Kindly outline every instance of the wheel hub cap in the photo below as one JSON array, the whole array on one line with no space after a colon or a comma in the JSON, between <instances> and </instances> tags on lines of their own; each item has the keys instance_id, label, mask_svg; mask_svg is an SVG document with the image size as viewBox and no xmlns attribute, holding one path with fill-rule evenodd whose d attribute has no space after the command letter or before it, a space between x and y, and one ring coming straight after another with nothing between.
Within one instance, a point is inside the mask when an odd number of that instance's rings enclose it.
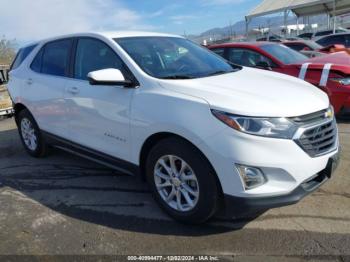
<instances>
[{"instance_id":1,"label":"wheel hub cap","mask_svg":"<svg viewBox=\"0 0 350 262\"><path fill-rule=\"evenodd\" d=\"M29 119L25 118L24 117L21 121L21 134L24 142L28 149L32 150L32 151L36 150L38 142L33 125Z\"/></svg>"},{"instance_id":2,"label":"wheel hub cap","mask_svg":"<svg viewBox=\"0 0 350 262\"><path fill-rule=\"evenodd\" d=\"M199 186L197 178L191 167L181 158L173 155L167 155L160 158L156 163L154 171L154 180L159 194L166 204L175 210L184 212L192 210L196 205L198 201L199 197Z\"/></svg>"}]
</instances>

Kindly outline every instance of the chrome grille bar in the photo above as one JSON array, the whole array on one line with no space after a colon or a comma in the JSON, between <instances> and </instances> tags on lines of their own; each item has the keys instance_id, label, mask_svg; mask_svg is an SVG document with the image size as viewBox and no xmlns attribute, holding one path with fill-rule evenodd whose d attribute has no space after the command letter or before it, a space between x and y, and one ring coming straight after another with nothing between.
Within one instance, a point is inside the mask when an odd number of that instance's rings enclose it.
<instances>
[{"instance_id":1,"label":"chrome grille bar","mask_svg":"<svg viewBox=\"0 0 350 262\"><path fill-rule=\"evenodd\" d=\"M337 126L335 118L329 118L325 115L326 110L322 110L322 111L307 115L307 116L296 117L292 119L296 124L301 125L295 136L294 140L309 156L314 157L320 156L328 153L335 150L337 147L338 136L337 135Z\"/></svg>"}]
</instances>

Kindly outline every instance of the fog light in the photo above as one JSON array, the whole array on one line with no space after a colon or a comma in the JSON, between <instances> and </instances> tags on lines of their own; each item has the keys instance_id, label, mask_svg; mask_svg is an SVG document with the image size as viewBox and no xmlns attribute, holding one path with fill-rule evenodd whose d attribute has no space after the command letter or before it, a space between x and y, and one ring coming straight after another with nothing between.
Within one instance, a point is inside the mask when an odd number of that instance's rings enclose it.
<instances>
[{"instance_id":1,"label":"fog light","mask_svg":"<svg viewBox=\"0 0 350 262\"><path fill-rule=\"evenodd\" d=\"M236 164L236 167L242 179L244 186L246 190L250 189L255 188L264 184L267 180L264 175L262 171L258 168L241 165Z\"/></svg>"}]
</instances>

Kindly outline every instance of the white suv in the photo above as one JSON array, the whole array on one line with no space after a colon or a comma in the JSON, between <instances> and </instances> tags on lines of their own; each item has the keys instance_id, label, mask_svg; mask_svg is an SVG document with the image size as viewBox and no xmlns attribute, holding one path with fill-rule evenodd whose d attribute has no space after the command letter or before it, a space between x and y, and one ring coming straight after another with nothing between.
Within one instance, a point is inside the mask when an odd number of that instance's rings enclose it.
<instances>
[{"instance_id":1,"label":"white suv","mask_svg":"<svg viewBox=\"0 0 350 262\"><path fill-rule=\"evenodd\" d=\"M304 81L284 75L230 64L210 51L181 37L166 34L131 32L116 32L112 33L85 33L59 37L39 42L21 49L10 73L9 89L14 105L16 121L24 147L34 157L45 156L48 144L130 174L139 174L147 179L155 198L166 212L179 221L194 223L204 222L220 210L232 215L295 203L319 186L329 178L338 161L338 136L336 123L326 94Z\"/></svg>"}]
</instances>

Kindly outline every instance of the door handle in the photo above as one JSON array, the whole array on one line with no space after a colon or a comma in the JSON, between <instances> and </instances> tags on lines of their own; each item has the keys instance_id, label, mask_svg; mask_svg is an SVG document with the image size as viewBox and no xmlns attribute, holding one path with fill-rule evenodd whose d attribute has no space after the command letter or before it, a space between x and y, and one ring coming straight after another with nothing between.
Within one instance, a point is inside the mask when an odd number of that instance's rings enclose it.
<instances>
[{"instance_id":1,"label":"door handle","mask_svg":"<svg viewBox=\"0 0 350 262\"><path fill-rule=\"evenodd\" d=\"M79 88L75 87L70 87L69 89L68 87L68 92L72 94L78 94L79 92Z\"/></svg>"},{"instance_id":2,"label":"door handle","mask_svg":"<svg viewBox=\"0 0 350 262\"><path fill-rule=\"evenodd\" d=\"M30 78L26 80L26 82L28 85L32 85L33 84L33 80Z\"/></svg>"}]
</instances>

